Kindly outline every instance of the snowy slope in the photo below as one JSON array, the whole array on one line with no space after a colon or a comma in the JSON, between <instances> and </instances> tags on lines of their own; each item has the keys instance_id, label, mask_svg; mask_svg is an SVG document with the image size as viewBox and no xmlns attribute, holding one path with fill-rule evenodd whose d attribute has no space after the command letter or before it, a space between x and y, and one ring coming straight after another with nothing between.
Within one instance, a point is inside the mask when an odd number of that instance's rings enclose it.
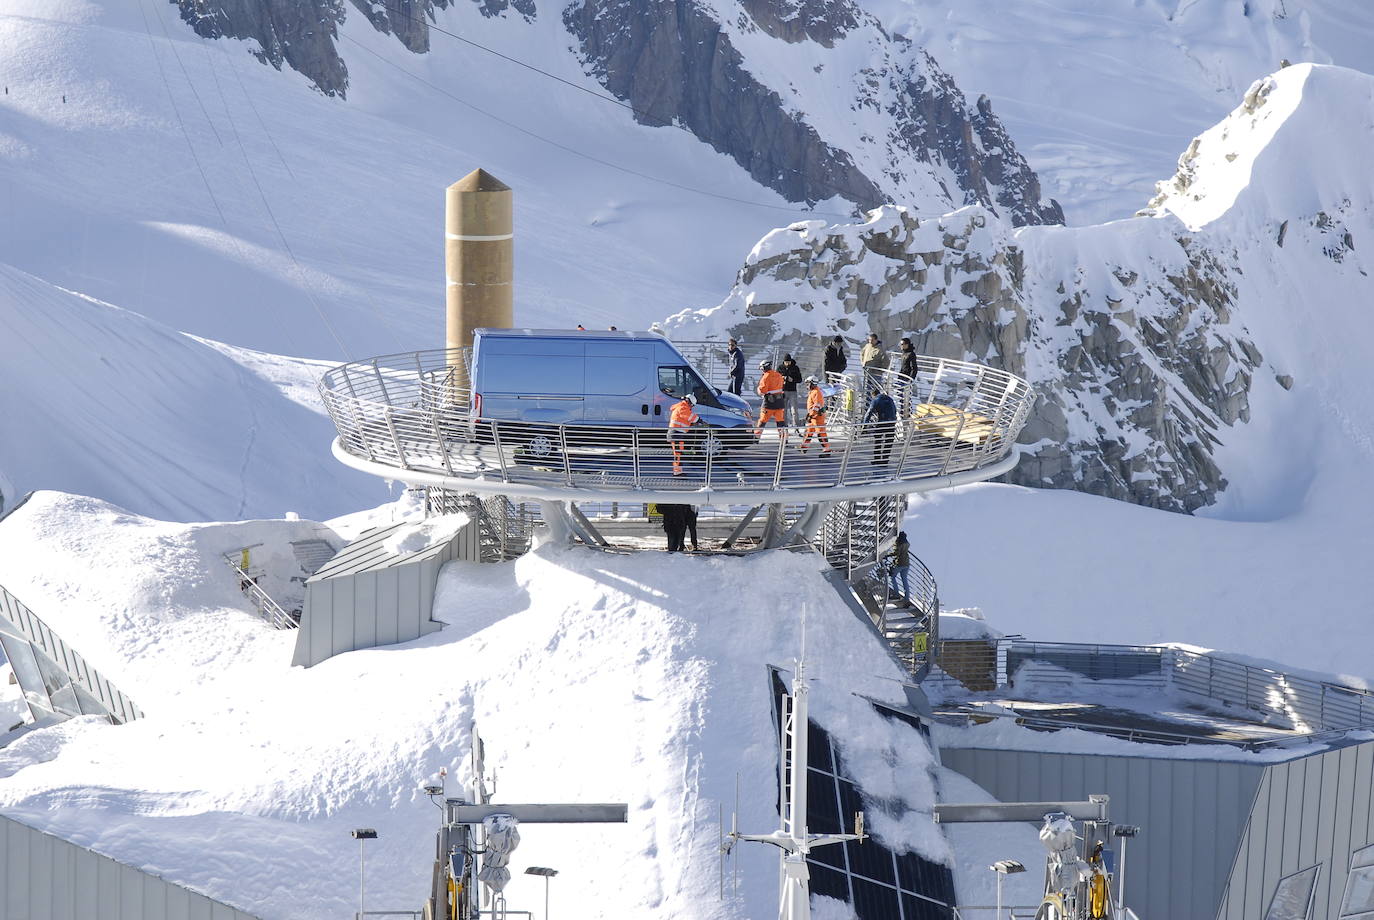
<instances>
[{"instance_id":1,"label":"snowy slope","mask_svg":"<svg viewBox=\"0 0 1374 920\"><path fill-rule=\"evenodd\" d=\"M269 352L336 359L440 344L443 302L443 188L476 167L485 167L516 190L517 321L534 325L641 326L684 305L711 303L729 283L739 251L797 209L757 184L734 162L681 131L635 125L625 110L568 87L552 93L543 79L439 35L433 53L415 57L356 15L342 29L354 82L348 101L323 97L298 74L259 65L242 42L201 40L165 2L21 1L0 9L0 138L0 247L8 262L45 280L115 303L187 332ZM554 69L559 76L600 91L564 47L569 38L554 15L514 27L474 15L464 33ZM627 174L581 154L704 191L698 193Z\"/></svg>"},{"instance_id":2,"label":"snowy slope","mask_svg":"<svg viewBox=\"0 0 1374 920\"><path fill-rule=\"evenodd\" d=\"M718 901L718 814L732 808L739 778L741 827L766 831L775 826L776 747L767 664L789 665L804 616L814 685L813 718L840 738L846 763L869 794L869 828L891 845L948 861L949 849L927 814L936 794L931 753L913 727L881 718L862 697L901 703L900 673L878 641L834 596L811 557L778 552L748 559L610 555L590 550L547 547L505 566L451 563L441 577L435 613L447 628L418 642L343 655L308 670L288 668L292 634L269 630L244 610L231 578L217 577L212 552L237 538L277 539L306 524L172 525L135 518L95 502L45 492L0 524L0 578L139 703L148 718L117 728L84 719L26 736L0 752L0 810L269 918L337 917L352 909L357 855L348 828L374 825L382 836L369 853L369 906L414 909L427 890L437 812L419 790L444 766L463 784L473 719L485 739L500 801L626 801L629 824L578 830L527 826L515 857L510 906L535 907L543 886L521 876L525 864L557 866L554 899L561 916L762 918L775 910L776 854L765 846L742 849L740 900ZM112 554L141 560L137 568L102 564Z\"/></svg>"},{"instance_id":3,"label":"snowy slope","mask_svg":"<svg viewBox=\"0 0 1374 920\"><path fill-rule=\"evenodd\" d=\"M1179 152L1200 129L1222 118L1250 83L1277 68L1280 61L1333 63L1374 74L1374 6L1349 0L1218 0L1197 3L1175 0L1048 0L1035 3L1006 3L995 0L865 0L890 28L924 46L971 96L986 92L1050 195L1063 203L1069 224L1087 224L1128 217L1150 197L1154 181L1171 170Z\"/></svg>"},{"instance_id":4,"label":"snowy slope","mask_svg":"<svg viewBox=\"0 0 1374 920\"><path fill-rule=\"evenodd\" d=\"M0 439L0 504L8 508L23 492L47 488L102 496L132 510L182 520L278 516L288 511L326 517L387 497L384 484L340 466L327 453L333 429L306 381L322 369L319 364L225 349L184 335L134 313L53 286L0 263L0 338L5 353L0 365L0 416L5 436Z\"/></svg>"}]
</instances>

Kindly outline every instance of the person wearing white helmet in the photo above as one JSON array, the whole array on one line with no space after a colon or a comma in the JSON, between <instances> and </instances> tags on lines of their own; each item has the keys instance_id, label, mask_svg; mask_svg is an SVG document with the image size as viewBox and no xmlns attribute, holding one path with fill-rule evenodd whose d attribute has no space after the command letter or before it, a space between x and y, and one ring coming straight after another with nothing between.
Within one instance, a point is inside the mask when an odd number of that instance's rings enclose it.
<instances>
[{"instance_id":1,"label":"person wearing white helmet","mask_svg":"<svg viewBox=\"0 0 1374 920\"><path fill-rule=\"evenodd\" d=\"M785 442L787 434L785 414L784 389L784 377L774 369L771 360L763 360L759 366L762 373L756 390L762 399L761 412L756 428L756 437L761 438L764 427L770 421L774 421L779 431L779 439Z\"/></svg>"},{"instance_id":2,"label":"person wearing white helmet","mask_svg":"<svg viewBox=\"0 0 1374 920\"><path fill-rule=\"evenodd\" d=\"M673 451L673 476L683 475L681 461L686 446L687 430L702 421L695 411L696 400L693 395L687 394L679 402L675 403L671 409L667 436Z\"/></svg>"}]
</instances>

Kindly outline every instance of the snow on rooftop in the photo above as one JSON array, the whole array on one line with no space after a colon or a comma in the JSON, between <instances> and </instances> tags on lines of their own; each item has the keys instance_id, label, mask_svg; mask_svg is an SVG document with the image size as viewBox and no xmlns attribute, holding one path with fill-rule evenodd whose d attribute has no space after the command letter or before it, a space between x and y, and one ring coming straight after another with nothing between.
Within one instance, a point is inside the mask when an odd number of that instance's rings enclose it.
<instances>
[{"instance_id":1,"label":"snow on rooftop","mask_svg":"<svg viewBox=\"0 0 1374 920\"><path fill-rule=\"evenodd\" d=\"M628 826L528 827L515 859L510 906L535 906L543 887L520 876L525 863L559 868L553 895L563 917L761 917L773 911L777 856L767 847L740 848L741 899L718 900L718 819L733 810L738 782L740 828L765 832L776 826L776 744L769 665L790 666L805 618L814 719L834 735L850 773L866 788L870 832L890 846L948 863L952 854L928 814L935 795L933 755L914 727L879 716L865 697L903 706L902 674L870 631L832 593L814 556L781 552L745 558L620 555L547 545L510 564L450 563L441 574L435 614L447 627L416 642L340 655L308 670L289 668L292 633L269 630L219 576L217 552L310 522L180 525L149 521L90 500L41 494L0 526L0 576L69 642L107 672L143 707L147 718L121 727L86 718L27 734L0 752L0 811L268 918L340 916L353 909L357 862L350 827L375 826L382 836L369 850L369 906L417 909L427 888L438 812L419 789L447 766L451 794L470 779L467 762L474 719L486 742L498 801L628 802Z\"/></svg>"}]
</instances>

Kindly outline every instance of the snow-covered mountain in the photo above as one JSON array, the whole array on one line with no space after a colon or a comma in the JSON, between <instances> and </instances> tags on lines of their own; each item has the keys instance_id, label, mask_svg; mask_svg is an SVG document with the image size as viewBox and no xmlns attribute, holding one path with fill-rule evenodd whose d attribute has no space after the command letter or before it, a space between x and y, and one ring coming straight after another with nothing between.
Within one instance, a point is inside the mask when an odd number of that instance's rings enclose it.
<instances>
[{"instance_id":1,"label":"snow-covered mountain","mask_svg":"<svg viewBox=\"0 0 1374 920\"><path fill-rule=\"evenodd\" d=\"M1162 184L1148 216L1083 228L1013 227L976 207L930 221L899 208L879 209L864 223L801 222L766 236L751 253L730 296L719 308L676 315L668 329L686 337L733 332L754 341L847 332L854 340L873 330L894 346L897 336L910 333L917 352L989 362L1027 376L1040 388L1041 400L1022 437L1026 453L1012 480L1031 485L1075 488L1174 510L1193 510L1214 503L1233 478L1247 497L1282 494L1296 471L1287 444L1313 440L1326 412L1312 412L1309 394L1351 419L1363 444L1374 430L1362 400L1368 394L1367 339L1356 334L1324 355L1330 329L1358 330L1368 325L1358 308L1374 295L1357 240L1374 238L1374 180L1364 167L1374 78L1342 68L1296 64L1254 84L1233 114L1189 145L1175 177ZM1352 379L1336 393L1328 388L1331 373Z\"/></svg>"},{"instance_id":2,"label":"snow-covered mountain","mask_svg":"<svg viewBox=\"0 0 1374 920\"><path fill-rule=\"evenodd\" d=\"M1058 204L1041 202L1038 181L983 97L971 106L952 79L917 44L886 32L878 20L851 0L794 3L790 0L674 0L582 0L558 9L528 0L452 7L445 1L353 0L353 4L313 2L286 6L267 0L231 3L178 0L182 16L201 36L251 40L261 60L301 70L324 94L345 96L350 82L346 58L357 57L335 37L344 20L361 12L370 23L417 54L430 53L481 18L495 21L507 54L518 59L534 33L565 28L565 52L612 95L598 94L644 125L684 130L734 160L756 181L795 202L848 201L867 208L894 199L940 210L979 201L1019 224L1063 221ZM589 88L585 78L550 91ZM518 75L528 84L542 77L528 68Z\"/></svg>"}]
</instances>

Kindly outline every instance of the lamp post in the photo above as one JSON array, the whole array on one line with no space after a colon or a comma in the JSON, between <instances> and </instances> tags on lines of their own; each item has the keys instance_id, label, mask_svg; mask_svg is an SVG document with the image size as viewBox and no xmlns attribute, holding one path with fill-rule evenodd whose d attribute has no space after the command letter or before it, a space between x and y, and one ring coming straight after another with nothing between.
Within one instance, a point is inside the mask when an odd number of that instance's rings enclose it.
<instances>
[{"instance_id":1,"label":"lamp post","mask_svg":"<svg viewBox=\"0 0 1374 920\"><path fill-rule=\"evenodd\" d=\"M351 836L359 841L360 847L360 899L358 916L360 920L365 914L365 844L366 840L379 838L376 830L372 828L359 828L351 831Z\"/></svg>"},{"instance_id":2,"label":"lamp post","mask_svg":"<svg viewBox=\"0 0 1374 920\"><path fill-rule=\"evenodd\" d=\"M1025 873L1026 869L1023 864L1015 860L999 860L988 868L997 873L996 915L994 920L1001 920L1002 912L1003 882L1007 874Z\"/></svg>"},{"instance_id":3,"label":"lamp post","mask_svg":"<svg viewBox=\"0 0 1374 920\"><path fill-rule=\"evenodd\" d=\"M535 876L543 877L546 884L546 895L545 912L543 920L548 920L549 916L549 885L550 879L558 874L557 870L551 868L532 866L525 869L525 874Z\"/></svg>"}]
</instances>

